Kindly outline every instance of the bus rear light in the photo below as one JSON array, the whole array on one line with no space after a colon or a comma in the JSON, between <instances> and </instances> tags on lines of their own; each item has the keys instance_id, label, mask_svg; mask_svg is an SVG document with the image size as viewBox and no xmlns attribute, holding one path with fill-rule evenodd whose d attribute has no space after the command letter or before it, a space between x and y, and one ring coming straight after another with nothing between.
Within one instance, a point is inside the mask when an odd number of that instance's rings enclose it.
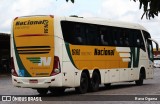
<instances>
[{"instance_id":1,"label":"bus rear light","mask_svg":"<svg viewBox=\"0 0 160 104\"><path fill-rule=\"evenodd\" d=\"M18 75L15 69L13 57L11 57L11 63L10 68L11 66L11 72L13 76L17 76L18 78Z\"/></svg>"},{"instance_id":2,"label":"bus rear light","mask_svg":"<svg viewBox=\"0 0 160 104\"><path fill-rule=\"evenodd\" d=\"M59 57L58 56L54 56L54 63L53 70L51 74L51 76L53 76L61 72L60 64Z\"/></svg>"},{"instance_id":3,"label":"bus rear light","mask_svg":"<svg viewBox=\"0 0 160 104\"><path fill-rule=\"evenodd\" d=\"M54 56L54 67L52 68L57 69L59 68L59 57L58 56Z\"/></svg>"}]
</instances>

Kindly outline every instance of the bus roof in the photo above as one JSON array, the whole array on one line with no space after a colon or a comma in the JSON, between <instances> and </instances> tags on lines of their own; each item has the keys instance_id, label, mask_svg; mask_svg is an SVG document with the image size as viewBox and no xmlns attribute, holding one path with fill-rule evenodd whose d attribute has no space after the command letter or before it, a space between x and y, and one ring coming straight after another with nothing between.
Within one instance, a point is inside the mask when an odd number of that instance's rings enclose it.
<instances>
[{"instance_id":1,"label":"bus roof","mask_svg":"<svg viewBox=\"0 0 160 104\"><path fill-rule=\"evenodd\" d=\"M108 26L120 27L134 29L143 30L147 31L144 27L138 24L134 23L130 23L118 21L115 21L108 19L92 18L88 18L78 17L65 17L65 20L70 21L79 22L88 23L102 25L107 25L105 26L109 25Z\"/></svg>"},{"instance_id":2,"label":"bus roof","mask_svg":"<svg viewBox=\"0 0 160 104\"><path fill-rule=\"evenodd\" d=\"M59 18L60 21L63 20L78 22L86 23L95 24L109 26L120 27L125 28L136 29L140 30L144 30L148 32L143 26L136 23L133 23L118 21L108 19L100 18L88 18L87 16L87 18L75 16L71 17L64 17L60 16L62 17L56 17ZM52 16L50 15L31 15L29 16L21 16L20 18L30 17L35 16Z\"/></svg>"}]
</instances>

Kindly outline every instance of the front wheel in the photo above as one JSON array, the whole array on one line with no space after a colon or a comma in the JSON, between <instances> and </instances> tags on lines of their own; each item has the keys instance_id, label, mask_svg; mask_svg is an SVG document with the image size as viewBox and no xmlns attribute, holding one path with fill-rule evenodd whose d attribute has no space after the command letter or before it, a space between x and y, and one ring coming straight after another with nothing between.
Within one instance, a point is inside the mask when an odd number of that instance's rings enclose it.
<instances>
[{"instance_id":1,"label":"front wheel","mask_svg":"<svg viewBox=\"0 0 160 104\"><path fill-rule=\"evenodd\" d=\"M76 92L81 93L79 94L83 94L87 92L89 83L87 74L86 73L82 73L81 76L80 82L80 86L75 88Z\"/></svg>"},{"instance_id":2,"label":"front wheel","mask_svg":"<svg viewBox=\"0 0 160 104\"><path fill-rule=\"evenodd\" d=\"M144 75L145 74L141 71L139 76L139 80L135 81L136 85L140 86L143 85Z\"/></svg>"}]
</instances>

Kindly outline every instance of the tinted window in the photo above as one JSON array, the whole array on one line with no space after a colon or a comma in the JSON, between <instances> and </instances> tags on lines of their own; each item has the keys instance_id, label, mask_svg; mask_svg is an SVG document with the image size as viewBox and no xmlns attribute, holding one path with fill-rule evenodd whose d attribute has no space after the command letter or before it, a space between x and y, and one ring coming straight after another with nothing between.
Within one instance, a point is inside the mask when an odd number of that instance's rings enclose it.
<instances>
[{"instance_id":1,"label":"tinted window","mask_svg":"<svg viewBox=\"0 0 160 104\"><path fill-rule=\"evenodd\" d=\"M62 30L63 36L65 41L71 44L78 45L100 45L100 40L99 29L97 25L90 24L84 23L73 22L67 21L61 21Z\"/></svg>"},{"instance_id":2,"label":"tinted window","mask_svg":"<svg viewBox=\"0 0 160 104\"><path fill-rule=\"evenodd\" d=\"M110 26L106 26L91 24L74 22L66 21L62 21L61 23L63 35L65 41L71 44L78 45L93 45L98 46L96 45L103 46L110 46L127 47L138 47L144 50L145 50L145 47L142 35L140 30L130 29L126 28L114 27ZM147 32L146 32L144 32L146 40L149 36Z\"/></svg>"},{"instance_id":3,"label":"tinted window","mask_svg":"<svg viewBox=\"0 0 160 104\"><path fill-rule=\"evenodd\" d=\"M98 27L99 26L95 25L86 24L86 33L87 41L87 45L100 45L100 39L99 34Z\"/></svg>"},{"instance_id":4,"label":"tinted window","mask_svg":"<svg viewBox=\"0 0 160 104\"><path fill-rule=\"evenodd\" d=\"M144 31L143 30L143 34L146 42L148 39L149 37L150 39L150 34L148 32Z\"/></svg>"},{"instance_id":5,"label":"tinted window","mask_svg":"<svg viewBox=\"0 0 160 104\"><path fill-rule=\"evenodd\" d=\"M114 45L113 44L113 36L110 29L112 29L106 26L101 26L100 29L99 33L100 31L99 35L100 33L100 44L106 46Z\"/></svg>"},{"instance_id":6,"label":"tinted window","mask_svg":"<svg viewBox=\"0 0 160 104\"><path fill-rule=\"evenodd\" d=\"M80 23L75 23L75 27L72 29L76 29L74 31L74 38L75 36L74 40L74 44L79 45L87 44L86 43L87 39L86 41L85 30L85 25Z\"/></svg>"},{"instance_id":7,"label":"tinted window","mask_svg":"<svg viewBox=\"0 0 160 104\"><path fill-rule=\"evenodd\" d=\"M61 23L63 36L65 41L71 44L81 45L86 44L85 29L85 25L84 25L80 23L66 21L62 21Z\"/></svg>"},{"instance_id":8,"label":"tinted window","mask_svg":"<svg viewBox=\"0 0 160 104\"><path fill-rule=\"evenodd\" d=\"M141 32L142 31L136 30L134 32L134 46L138 47L144 50L145 50L145 47L143 39Z\"/></svg>"}]
</instances>

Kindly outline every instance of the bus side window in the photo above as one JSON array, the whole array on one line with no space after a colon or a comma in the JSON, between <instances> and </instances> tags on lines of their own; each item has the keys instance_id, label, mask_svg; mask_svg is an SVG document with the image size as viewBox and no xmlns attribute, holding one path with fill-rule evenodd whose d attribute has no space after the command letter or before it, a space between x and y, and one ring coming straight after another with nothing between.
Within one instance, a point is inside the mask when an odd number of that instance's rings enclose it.
<instances>
[{"instance_id":1,"label":"bus side window","mask_svg":"<svg viewBox=\"0 0 160 104\"><path fill-rule=\"evenodd\" d=\"M90 45L99 45L99 39L98 34L99 36L98 30L98 26L94 25L91 25L87 24L86 29L86 30L87 44Z\"/></svg>"},{"instance_id":2,"label":"bus side window","mask_svg":"<svg viewBox=\"0 0 160 104\"><path fill-rule=\"evenodd\" d=\"M113 43L112 45L115 46L119 45L118 44L118 39L117 35L118 35L116 32L115 28L113 27L111 27L111 32Z\"/></svg>"},{"instance_id":3,"label":"bus side window","mask_svg":"<svg viewBox=\"0 0 160 104\"><path fill-rule=\"evenodd\" d=\"M127 48L130 44L129 45L129 40L128 35L125 39L125 45Z\"/></svg>"},{"instance_id":4,"label":"bus side window","mask_svg":"<svg viewBox=\"0 0 160 104\"><path fill-rule=\"evenodd\" d=\"M144 50L145 50L145 47L144 42L141 32L142 31L138 31L138 36L140 43L140 48Z\"/></svg>"},{"instance_id":5,"label":"bus side window","mask_svg":"<svg viewBox=\"0 0 160 104\"><path fill-rule=\"evenodd\" d=\"M130 46L129 37L130 39L129 35L130 37L129 30L127 29L125 29L123 35L124 33L123 37L124 35L124 44L127 48L128 47Z\"/></svg>"},{"instance_id":6,"label":"bus side window","mask_svg":"<svg viewBox=\"0 0 160 104\"><path fill-rule=\"evenodd\" d=\"M128 35L128 37L129 47L133 47L134 45L134 30L128 29L127 33Z\"/></svg>"},{"instance_id":7,"label":"bus side window","mask_svg":"<svg viewBox=\"0 0 160 104\"><path fill-rule=\"evenodd\" d=\"M84 24L79 23L75 23L75 27L74 38L74 43L77 45L84 45L86 43L85 40L86 42L85 37L85 31L84 33L85 28Z\"/></svg>"},{"instance_id":8,"label":"bus side window","mask_svg":"<svg viewBox=\"0 0 160 104\"><path fill-rule=\"evenodd\" d=\"M106 27L101 27L100 30L100 41L101 45L107 46L108 45L109 45L108 39L109 37L108 38L109 34L107 34L107 32Z\"/></svg>"},{"instance_id":9,"label":"bus side window","mask_svg":"<svg viewBox=\"0 0 160 104\"><path fill-rule=\"evenodd\" d=\"M75 39L75 42L73 42L77 45L83 45L84 42L83 41L82 37L75 37L74 41Z\"/></svg>"},{"instance_id":10,"label":"bus side window","mask_svg":"<svg viewBox=\"0 0 160 104\"><path fill-rule=\"evenodd\" d=\"M73 22L65 21L61 21L62 30L64 41L71 44L74 44L74 36L75 38L74 31L75 23Z\"/></svg>"},{"instance_id":11,"label":"bus side window","mask_svg":"<svg viewBox=\"0 0 160 104\"><path fill-rule=\"evenodd\" d=\"M153 48L152 43L149 39L147 42L148 57L149 57L150 60L151 58L152 62L154 57L153 56Z\"/></svg>"},{"instance_id":12,"label":"bus side window","mask_svg":"<svg viewBox=\"0 0 160 104\"><path fill-rule=\"evenodd\" d=\"M140 40L138 36L138 33L135 29L134 34L134 46L136 47L140 47Z\"/></svg>"},{"instance_id":13,"label":"bus side window","mask_svg":"<svg viewBox=\"0 0 160 104\"><path fill-rule=\"evenodd\" d=\"M108 27L107 31L108 37L108 39L109 45L114 46L116 45L114 44L118 42L115 40L115 34L114 36L112 27Z\"/></svg>"},{"instance_id":14,"label":"bus side window","mask_svg":"<svg viewBox=\"0 0 160 104\"><path fill-rule=\"evenodd\" d=\"M117 36L119 40L119 46L124 47L129 47L130 43L129 42L129 34L128 29L120 28L119 27L118 36Z\"/></svg>"},{"instance_id":15,"label":"bus side window","mask_svg":"<svg viewBox=\"0 0 160 104\"><path fill-rule=\"evenodd\" d=\"M107 44L108 46L108 42L106 40L106 35L101 34L100 37L101 35L101 41L102 45L106 46Z\"/></svg>"},{"instance_id":16,"label":"bus side window","mask_svg":"<svg viewBox=\"0 0 160 104\"><path fill-rule=\"evenodd\" d=\"M148 38L150 38L150 34L148 32L144 31L142 31L144 36L145 41L147 44ZM146 51L146 50L145 49L145 51Z\"/></svg>"},{"instance_id":17,"label":"bus side window","mask_svg":"<svg viewBox=\"0 0 160 104\"><path fill-rule=\"evenodd\" d=\"M123 38L122 33L120 29L116 27L114 30L115 38L115 45L117 45L121 47L123 46Z\"/></svg>"},{"instance_id":18,"label":"bus side window","mask_svg":"<svg viewBox=\"0 0 160 104\"><path fill-rule=\"evenodd\" d=\"M136 43L135 43L137 47L138 47L144 50L145 52L145 48L143 38L141 33L140 30L136 30L138 31L135 31L135 35L134 33L135 37L134 36L135 40Z\"/></svg>"}]
</instances>

